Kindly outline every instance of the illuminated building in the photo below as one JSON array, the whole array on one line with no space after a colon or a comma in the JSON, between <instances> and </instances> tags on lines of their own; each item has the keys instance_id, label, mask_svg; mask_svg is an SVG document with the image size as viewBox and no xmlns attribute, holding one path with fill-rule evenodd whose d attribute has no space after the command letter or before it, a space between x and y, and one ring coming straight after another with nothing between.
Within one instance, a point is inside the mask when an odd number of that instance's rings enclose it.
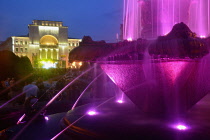
<instances>
[{"instance_id":1,"label":"illuminated building","mask_svg":"<svg viewBox=\"0 0 210 140\"><path fill-rule=\"evenodd\" d=\"M68 38L68 28L67 26L63 26L63 22L57 21L37 20L33 20L33 23L28 25L29 33L27 36L12 36L10 37L0 45L0 50L7 50L11 51L17 55L20 56L27 56L31 60L33 67L38 68L47 68L51 67L66 68L70 67L70 66L68 62L68 56L70 51L74 48L78 46L81 41L81 39L72 39Z\"/></svg>"}]
</instances>

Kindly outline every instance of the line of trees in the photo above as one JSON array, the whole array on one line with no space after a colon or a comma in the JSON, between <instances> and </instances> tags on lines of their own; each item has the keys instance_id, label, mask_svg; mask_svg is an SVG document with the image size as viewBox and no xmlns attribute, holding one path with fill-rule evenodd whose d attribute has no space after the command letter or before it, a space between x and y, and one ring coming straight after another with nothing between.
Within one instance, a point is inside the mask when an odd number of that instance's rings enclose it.
<instances>
[{"instance_id":1,"label":"line of trees","mask_svg":"<svg viewBox=\"0 0 210 140\"><path fill-rule=\"evenodd\" d=\"M5 50L4 51L0 51L0 80L3 80L9 77L11 78L12 77L16 79L20 79L24 77L33 72L33 68L30 61L28 57L25 56L21 57L16 56L13 52Z\"/></svg>"}]
</instances>

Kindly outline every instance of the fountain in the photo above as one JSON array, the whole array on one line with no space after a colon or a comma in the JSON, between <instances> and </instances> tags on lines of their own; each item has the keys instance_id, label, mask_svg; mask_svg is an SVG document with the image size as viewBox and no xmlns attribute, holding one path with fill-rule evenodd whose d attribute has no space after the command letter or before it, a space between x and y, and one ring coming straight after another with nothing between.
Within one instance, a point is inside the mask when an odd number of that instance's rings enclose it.
<instances>
[{"instance_id":1,"label":"fountain","mask_svg":"<svg viewBox=\"0 0 210 140\"><path fill-rule=\"evenodd\" d=\"M92 42L90 47L87 45L85 49L83 46L79 47L73 51L70 59L77 59L89 61L93 61L100 65L102 69L119 88L140 108L146 112L151 113L161 112L166 114L171 113L176 114L187 111L190 108L203 97L206 95L209 89L208 78L208 69L210 68L208 50L209 47L205 39L197 37L195 33L190 30L182 21L181 23L175 24L171 32L164 36L160 36L156 40L146 41L139 39L136 41L124 41L120 47L118 46L121 42L114 45L112 44L108 47L104 45ZM90 48L95 48L94 50L100 49L100 51L95 51L94 53L88 52L88 58L83 58L85 50L90 50ZM81 48L84 52L80 52Z\"/></svg>"},{"instance_id":2,"label":"fountain","mask_svg":"<svg viewBox=\"0 0 210 140\"><path fill-rule=\"evenodd\" d=\"M81 42L80 46L71 51L69 61L85 61L98 66L95 71L99 70L101 76L101 69L105 72L109 78L105 82L109 81L111 85L115 84L118 88L115 96L108 98L107 97L82 106L76 107L78 100L72 108L61 121L62 131L52 138L53 140L59 137L63 133L74 139L148 139L170 139L174 140L179 139L189 139L193 140L200 139L210 139L209 132L210 131L209 118L205 118L204 115L208 116L210 113L206 105L210 98L206 96L210 89L209 75L210 63L209 47L210 37L206 38L210 32L210 16L209 0L124 0L124 29L123 34L124 40L116 43L107 43L103 41L96 42L86 35ZM100 78L95 85L105 85ZM106 86L110 93L112 89L111 86ZM47 107L56 97L55 97L45 106ZM84 90L79 98L85 93ZM58 96L64 89L55 96Z\"/></svg>"},{"instance_id":3,"label":"fountain","mask_svg":"<svg viewBox=\"0 0 210 140\"><path fill-rule=\"evenodd\" d=\"M112 139L145 138L153 138L150 136L150 129L155 132L154 136L163 139L173 139L178 131L185 131L192 129L189 133L196 137L201 134L196 126L193 128L186 124L188 118L195 125L195 120L188 115L193 106L209 93L210 85L208 81L210 77L208 70L210 69L209 40L208 36L210 31L209 14L209 1L199 0L138 0L124 0L124 27L123 34L124 40L117 43L94 42L88 36L84 37L80 47L74 49L70 54L70 62L75 60L91 62L98 64L101 68L109 77L125 94L123 100L112 100L102 107L95 109L99 112L92 112L91 116L88 115L71 127L66 131L72 136L78 135L83 138L97 139L106 138ZM85 111L93 105L86 105L71 111L64 117L62 127L69 126L74 122L73 115L85 114ZM184 134L180 139L188 138L190 137ZM173 125L168 122L179 122ZM209 131L209 129L205 129L203 134ZM173 128L177 130L166 130ZM164 134L165 133L170 133L170 135ZM122 129L121 128L127 129L127 131ZM196 131L196 134L191 134Z\"/></svg>"},{"instance_id":4,"label":"fountain","mask_svg":"<svg viewBox=\"0 0 210 140\"><path fill-rule=\"evenodd\" d=\"M160 35L164 35L168 33L171 29L174 24L178 23L183 22L189 26L198 36L209 36L210 30L210 13L209 9L210 4L209 0L129 0L125 0L124 15L124 39L128 39L149 38L155 38Z\"/></svg>"}]
</instances>

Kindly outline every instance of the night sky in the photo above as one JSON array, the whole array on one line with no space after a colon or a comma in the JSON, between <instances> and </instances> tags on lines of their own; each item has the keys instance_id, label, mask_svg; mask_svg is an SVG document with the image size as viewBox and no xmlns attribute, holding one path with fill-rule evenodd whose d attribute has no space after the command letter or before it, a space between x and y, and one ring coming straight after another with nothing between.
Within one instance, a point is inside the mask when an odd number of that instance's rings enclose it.
<instances>
[{"instance_id":1,"label":"night sky","mask_svg":"<svg viewBox=\"0 0 210 140\"><path fill-rule=\"evenodd\" d=\"M0 41L4 41L7 38L11 36L17 36L24 35L28 34L28 24L31 24L33 19L40 20L44 20L63 21L63 25L69 27L69 37L76 38L81 38L85 35L89 35L95 40L104 40L108 42L116 42L116 34L119 33L120 25L122 23L123 5L123 0L0 0Z\"/></svg>"}]
</instances>

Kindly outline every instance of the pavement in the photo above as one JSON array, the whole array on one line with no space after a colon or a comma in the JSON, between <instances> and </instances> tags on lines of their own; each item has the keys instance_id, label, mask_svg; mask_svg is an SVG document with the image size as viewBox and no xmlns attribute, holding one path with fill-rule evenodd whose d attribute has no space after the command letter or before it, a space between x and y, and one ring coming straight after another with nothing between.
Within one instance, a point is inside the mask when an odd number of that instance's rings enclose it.
<instances>
[{"instance_id":1,"label":"pavement","mask_svg":"<svg viewBox=\"0 0 210 140\"><path fill-rule=\"evenodd\" d=\"M45 116L49 117L49 121L43 120L44 117L40 115L38 117L26 130L24 130L23 134L21 134L20 138L16 138L19 140L26 139L26 138L32 140L40 140L44 138L44 140L52 138L52 136L57 135L55 134L62 130L61 129L59 123L59 122L71 108L73 104L72 102L67 99L64 99L60 101L55 101L50 104L45 110L46 110ZM26 123L23 123L17 125L17 123L21 116L25 113L24 111L23 104L19 105L20 104L15 104L17 105L13 106L12 103L8 103L7 105L0 109L0 140L4 140L11 139L27 124L27 118L24 118L26 119L22 121ZM48 101L38 101L36 104L36 108L40 109L46 105ZM79 106L88 102L91 102L89 98L84 98L78 103L78 107ZM34 131L35 130L37 131L39 135L32 136L28 134ZM4 104L7 100L0 100L0 105ZM63 139L64 136L60 137ZM44 129L39 129L39 128L43 128Z\"/></svg>"},{"instance_id":2,"label":"pavement","mask_svg":"<svg viewBox=\"0 0 210 140\"><path fill-rule=\"evenodd\" d=\"M80 132L93 132L95 134L99 134L106 138L110 140L112 139L115 140L121 139L129 140L127 139L137 140L141 139L143 140L148 139L155 140L153 139L170 140L210 140L210 94L208 94L196 104L188 111L182 116L176 120L172 119L166 119L161 116L155 116L151 117L147 115L136 107L132 102L128 101L122 104L117 104L114 99L109 101L102 105L98 108L98 115L94 116L88 116L83 117L80 121L75 124L73 129L68 129L66 135L62 134L55 140L71 140L71 134L73 133L81 136L81 135L86 137L86 134ZM77 119L81 117L86 112L89 107L88 104L83 106L79 106L72 111L69 111L72 105L69 101L54 101L49 107L48 106L46 116L50 119L45 121L44 117L39 117L30 124L15 140L49 140L59 133L62 129L66 127ZM3 130L6 128L5 136L0 137L1 140L8 140L12 139L23 129L27 122L17 125L16 124L17 121L22 114L22 107L18 106L13 108L12 105L9 105L4 108L0 110L1 116L0 121L1 127L4 126ZM176 124L179 122L186 124L187 128L186 130L178 130ZM38 103L40 107L46 104L46 100ZM100 138L95 138L98 140L102 140L100 135Z\"/></svg>"},{"instance_id":3,"label":"pavement","mask_svg":"<svg viewBox=\"0 0 210 140\"><path fill-rule=\"evenodd\" d=\"M27 124L28 122L23 123L9 128L6 133L7 137L5 140L14 140L12 139L19 140L49 140L51 139L57 134L61 131L60 124L61 119L65 116L66 112L62 112L64 113L58 113L50 115L47 115L47 116L49 120L45 120L44 118L39 118L35 120L25 129L24 128ZM71 140L66 135L62 135L56 140L64 140L66 139ZM19 136L18 132L20 132L22 129L23 131Z\"/></svg>"},{"instance_id":4,"label":"pavement","mask_svg":"<svg viewBox=\"0 0 210 140\"><path fill-rule=\"evenodd\" d=\"M0 109L0 138L1 140L6 129L7 135L8 135L12 136L26 124L24 124L16 125L19 119L24 113L23 105L16 104L14 107L11 103L7 104L7 105ZM58 119L61 119L67 111L71 109L72 105L73 104L66 100L62 101L54 101L51 105L46 108L46 114L44 115L48 116L58 114L56 115L60 117L55 117ZM36 103L37 108L42 108L45 104L46 106L47 101L40 101ZM0 101L0 105L1 105L7 101ZM7 138L3 138L4 140L9 139ZM42 121L38 122L38 123L42 123ZM60 115L60 116L58 115L59 113ZM37 121L35 122L37 123Z\"/></svg>"}]
</instances>

